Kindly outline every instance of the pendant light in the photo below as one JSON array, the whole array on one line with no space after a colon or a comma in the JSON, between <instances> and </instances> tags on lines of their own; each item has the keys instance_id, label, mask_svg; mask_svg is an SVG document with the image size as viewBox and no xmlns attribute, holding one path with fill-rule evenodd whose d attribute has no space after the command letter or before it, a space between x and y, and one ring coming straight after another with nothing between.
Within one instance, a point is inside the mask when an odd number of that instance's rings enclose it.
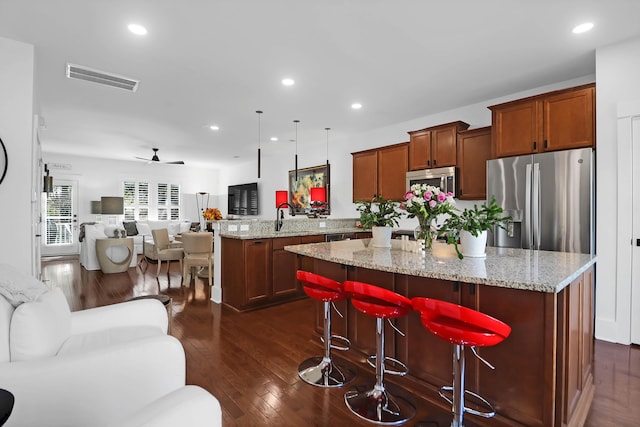
<instances>
[{"instance_id":1,"label":"pendant light","mask_svg":"<svg viewBox=\"0 0 640 427\"><path fill-rule=\"evenodd\" d=\"M295 128L295 179L297 183L298 177L298 149L297 151L298 145L298 124L301 120L294 120Z\"/></svg>"},{"instance_id":2,"label":"pendant light","mask_svg":"<svg viewBox=\"0 0 640 427\"><path fill-rule=\"evenodd\" d=\"M329 152L329 132L331 128L325 128L326 134L326 175L324 183L325 196L325 200L327 209L329 209L329 202L330 192L329 194L330 186L330 175Z\"/></svg>"},{"instance_id":3,"label":"pendant light","mask_svg":"<svg viewBox=\"0 0 640 427\"><path fill-rule=\"evenodd\" d=\"M257 110L256 112L258 116L258 167L258 179L262 178L261 177L261 135L260 118L263 111Z\"/></svg>"}]
</instances>

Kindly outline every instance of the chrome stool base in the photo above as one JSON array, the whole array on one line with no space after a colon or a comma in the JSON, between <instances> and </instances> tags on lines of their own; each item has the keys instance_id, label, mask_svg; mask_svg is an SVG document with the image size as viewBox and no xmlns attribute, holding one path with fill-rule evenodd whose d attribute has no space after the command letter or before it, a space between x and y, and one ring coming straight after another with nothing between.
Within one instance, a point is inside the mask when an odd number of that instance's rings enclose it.
<instances>
[{"instance_id":1,"label":"chrome stool base","mask_svg":"<svg viewBox=\"0 0 640 427\"><path fill-rule=\"evenodd\" d=\"M360 418L373 423L381 425L396 425L404 423L411 419L415 415L416 411L415 407L412 403L400 396L392 396L386 389L377 387L372 383L353 387L345 393L344 399L347 406L354 414Z\"/></svg>"},{"instance_id":2,"label":"chrome stool base","mask_svg":"<svg viewBox=\"0 0 640 427\"><path fill-rule=\"evenodd\" d=\"M335 363L332 359L326 360L321 357L313 357L304 361L299 365L298 370L299 377L308 384L321 387L340 387L348 383L354 379L356 375L354 370L339 363Z\"/></svg>"}]
</instances>

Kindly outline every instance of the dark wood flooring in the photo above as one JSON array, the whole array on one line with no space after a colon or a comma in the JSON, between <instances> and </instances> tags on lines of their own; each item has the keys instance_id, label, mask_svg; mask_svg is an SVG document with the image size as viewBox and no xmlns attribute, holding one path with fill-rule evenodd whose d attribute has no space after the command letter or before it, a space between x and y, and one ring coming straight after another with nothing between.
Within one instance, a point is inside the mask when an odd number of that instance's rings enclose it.
<instances>
[{"instance_id":1,"label":"dark wood flooring","mask_svg":"<svg viewBox=\"0 0 640 427\"><path fill-rule=\"evenodd\" d=\"M345 389L323 389L305 384L297 376L297 365L310 356L321 355L320 344L312 333L315 302L308 299L248 313L238 313L227 307L210 302L210 290L203 280L197 279L188 286L182 287L179 269L175 262L168 276L164 265L160 277L155 279L155 265L144 274L136 267L124 273L106 275L98 271L87 271L80 266L76 257L43 260L43 277L50 285L63 289L73 311L120 302L135 296L161 293L172 297L172 334L183 343L187 361L187 383L200 385L219 398L223 411L223 426L371 426L346 410L343 399ZM589 427L640 426L640 347L619 345L595 340L595 398L585 425ZM417 399L418 415L408 425L414 425L416 420L443 411ZM372 368L358 365L358 381L373 378Z\"/></svg>"}]
</instances>

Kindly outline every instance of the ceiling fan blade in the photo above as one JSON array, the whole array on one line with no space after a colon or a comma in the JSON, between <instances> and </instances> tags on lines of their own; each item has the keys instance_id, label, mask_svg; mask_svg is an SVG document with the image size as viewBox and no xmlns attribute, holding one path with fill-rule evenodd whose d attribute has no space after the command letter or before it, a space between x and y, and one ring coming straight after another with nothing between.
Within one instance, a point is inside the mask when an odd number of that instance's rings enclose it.
<instances>
[{"instance_id":1,"label":"ceiling fan blade","mask_svg":"<svg viewBox=\"0 0 640 427\"><path fill-rule=\"evenodd\" d=\"M169 162L163 162L166 164L173 164L184 165L184 161L173 161Z\"/></svg>"},{"instance_id":2,"label":"ceiling fan blade","mask_svg":"<svg viewBox=\"0 0 640 427\"><path fill-rule=\"evenodd\" d=\"M135 158L140 160L151 161L151 159L140 157L136 156Z\"/></svg>"}]
</instances>

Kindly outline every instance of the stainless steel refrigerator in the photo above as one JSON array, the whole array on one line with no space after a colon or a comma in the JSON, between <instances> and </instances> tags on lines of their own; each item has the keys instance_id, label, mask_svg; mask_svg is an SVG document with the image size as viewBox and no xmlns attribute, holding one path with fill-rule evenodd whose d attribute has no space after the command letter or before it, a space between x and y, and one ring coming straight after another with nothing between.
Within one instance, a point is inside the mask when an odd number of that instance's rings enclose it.
<instances>
[{"instance_id":1,"label":"stainless steel refrigerator","mask_svg":"<svg viewBox=\"0 0 640 427\"><path fill-rule=\"evenodd\" d=\"M488 245L500 247L514 247L553 251L594 253L594 208L593 153L591 148L578 149L512 157L487 161L487 202L494 196L497 202L513 220L507 224L507 231L497 228L489 235Z\"/></svg>"}]
</instances>

